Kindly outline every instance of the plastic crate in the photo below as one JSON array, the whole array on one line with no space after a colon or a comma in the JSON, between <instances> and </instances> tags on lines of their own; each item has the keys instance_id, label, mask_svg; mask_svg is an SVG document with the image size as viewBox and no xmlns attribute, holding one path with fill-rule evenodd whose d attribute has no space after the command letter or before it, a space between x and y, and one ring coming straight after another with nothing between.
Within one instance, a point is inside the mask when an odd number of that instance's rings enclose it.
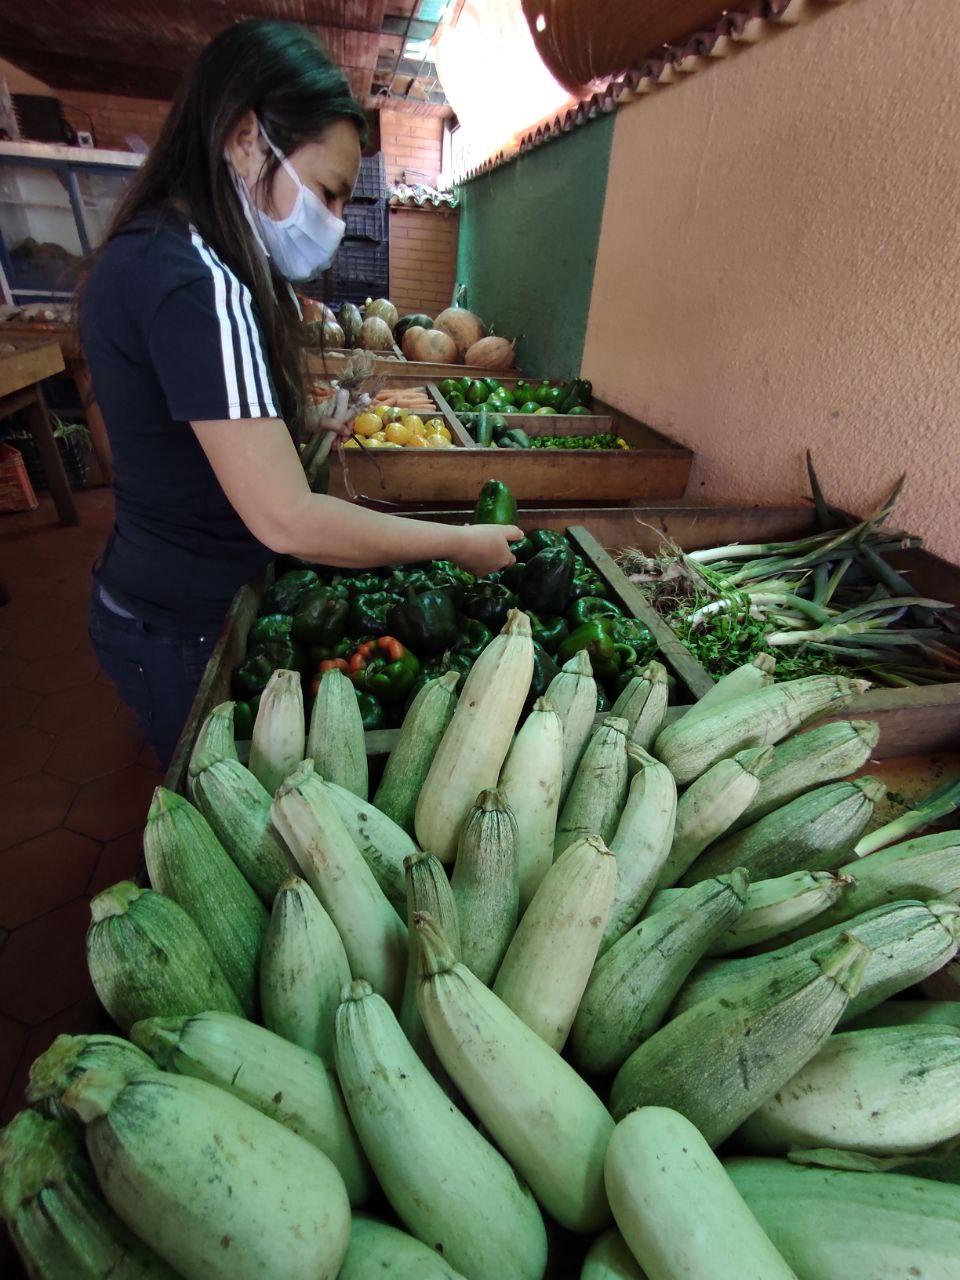
<instances>
[{"instance_id":1,"label":"plastic crate","mask_svg":"<svg viewBox=\"0 0 960 1280\"><path fill-rule=\"evenodd\" d=\"M13 512L36 509L39 504L20 451L9 444L0 442L0 512Z\"/></svg>"},{"instance_id":2,"label":"plastic crate","mask_svg":"<svg viewBox=\"0 0 960 1280\"><path fill-rule=\"evenodd\" d=\"M79 439L55 437L67 478L72 489L84 489L86 482L86 453ZM16 434L9 437L22 456L26 471L35 490L46 490L49 486L48 479L32 436Z\"/></svg>"},{"instance_id":3,"label":"plastic crate","mask_svg":"<svg viewBox=\"0 0 960 1280\"><path fill-rule=\"evenodd\" d=\"M388 296L388 279L375 279L346 282L335 282L332 291L332 305L336 307L345 302L350 302L360 306L369 298L376 298Z\"/></svg>"},{"instance_id":4,"label":"plastic crate","mask_svg":"<svg viewBox=\"0 0 960 1280\"><path fill-rule=\"evenodd\" d=\"M386 217L386 207L383 202L371 203L349 203L345 208L344 217L346 225L346 238L351 239L359 239L379 244L387 238Z\"/></svg>"},{"instance_id":5,"label":"plastic crate","mask_svg":"<svg viewBox=\"0 0 960 1280\"><path fill-rule=\"evenodd\" d=\"M385 167L382 152L375 155L362 158L357 182L352 198L353 202L360 201L370 202L385 201L387 193Z\"/></svg>"},{"instance_id":6,"label":"plastic crate","mask_svg":"<svg viewBox=\"0 0 960 1280\"><path fill-rule=\"evenodd\" d=\"M364 241L357 241L344 239L333 264L333 280L336 285L369 279L389 279L389 253L387 244L374 245Z\"/></svg>"}]
</instances>

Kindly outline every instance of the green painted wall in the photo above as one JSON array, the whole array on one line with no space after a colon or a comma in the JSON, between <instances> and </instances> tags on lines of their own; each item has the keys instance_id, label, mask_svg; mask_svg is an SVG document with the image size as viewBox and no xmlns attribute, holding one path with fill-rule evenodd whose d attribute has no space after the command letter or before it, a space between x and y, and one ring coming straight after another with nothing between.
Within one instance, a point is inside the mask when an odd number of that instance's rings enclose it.
<instances>
[{"instance_id":1,"label":"green painted wall","mask_svg":"<svg viewBox=\"0 0 960 1280\"><path fill-rule=\"evenodd\" d=\"M559 377L575 376L580 372L613 134L614 117L612 113L462 186L457 281L468 286L466 305L492 324L497 334L511 338L519 334L518 364L531 374Z\"/></svg>"}]
</instances>

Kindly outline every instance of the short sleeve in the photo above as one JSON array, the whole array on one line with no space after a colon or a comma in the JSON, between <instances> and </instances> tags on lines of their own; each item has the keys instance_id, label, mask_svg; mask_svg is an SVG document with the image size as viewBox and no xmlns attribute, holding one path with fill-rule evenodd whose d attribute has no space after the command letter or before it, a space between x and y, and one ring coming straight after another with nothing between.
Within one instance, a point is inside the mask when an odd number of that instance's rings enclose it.
<instances>
[{"instance_id":1,"label":"short sleeve","mask_svg":"<svg viewBox=\"0 0 960 1280\"><path fill-rule=\"evenodd\" d=\"M179 421L191 421L278 417L278 401L264 354L264 346L249 290L211 254L208 274L178 285L163 299L155 311L147 337L149 353L172 417Z\"/></svg>"}]
</instances>

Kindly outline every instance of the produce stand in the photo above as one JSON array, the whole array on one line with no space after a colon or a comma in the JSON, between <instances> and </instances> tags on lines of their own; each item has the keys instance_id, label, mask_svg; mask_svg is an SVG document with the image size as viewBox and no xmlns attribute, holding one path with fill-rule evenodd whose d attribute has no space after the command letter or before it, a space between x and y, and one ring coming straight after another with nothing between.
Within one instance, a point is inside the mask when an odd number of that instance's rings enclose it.
<instances>
[{"instance_id":1,"label":"produce stand","mask_svg":"<svg viewBox=\"0 0 960 1280\"><path fill-rule=\"evenodd\" d=\"M19 344L13 352L0 356L0 419L20 412L24 417L43 465L61 524L74 526L80 522L54 435L40 384L42 380L62 370L64 365L60 349L54 341Z\"/></svg>"}]
</instances>

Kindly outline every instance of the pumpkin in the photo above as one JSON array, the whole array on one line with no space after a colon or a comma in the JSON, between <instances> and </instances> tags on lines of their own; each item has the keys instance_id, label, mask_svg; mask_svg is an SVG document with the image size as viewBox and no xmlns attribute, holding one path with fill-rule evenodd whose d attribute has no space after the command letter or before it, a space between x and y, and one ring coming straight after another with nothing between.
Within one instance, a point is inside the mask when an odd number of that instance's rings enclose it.
<instances>
[{"instance_id":1,"label":"pumpkin","mask_svg":"<svg viewBox=\"0 0 960 1280\"><path fill-rule=\"evenodd\" d=\"M367 303L364 312L366 319L375 318L380 318L388 325L392 332L394 326L397 322L399 313L394 305L388 299L382 298Z\"/></svg>"},{"instance_id":2,"label":"pumpkin","mask_svg":"<svg viewBox=\"0 0 960 1280\"><path fill-rule=\"evenodd\" d=\"M466 351L465 362L468 366L476 366L489 369L508 369L514 367L515 342L510 342L504 338L493 336L480 339Z\"/></svg>"},{"instance_id":3,"label":"pumpkin","mask_svg":"<svg viewBox=\"0 0 960 1280\"><path fill-rule=\"evenodd\" d=\"M345 346L345 336L344 331L340 324L333 320L326 320L322 326L322 341L324 348L339 348Z\"/></svg>"},{"instance_id":4,"label":"pumpkin","mask_svg":"<svg viewBox=\"0 0 960 1280\"><path fill-rule=\"evenodd\" d=\"M433 321L426 315L419 312L402 316L397 322L393 329L395 341L400 342L409 328L416 326L428 330L433 328Z\"/></svg>"},{"instance_id":5,"label":"pumpkin","mask_svg":"<svg viewBox=\"0 0 960 1280\"><path fill-rule=\"evenodd\" d=\"M393 336L389 325L381 318L377 316L371 316L364 320L359 332L357 345L365 350L380 351L387 351L393 348Z\"/></svg>"},{"instance_id":6,"label":"pumpkin","mask_svg":"<svg viewBox=\"0 0 960 1280\"><path fill-rule=\"evenodd\" d=\"M449 363L459 362L459 357L454 340L447 334L435 329L427 330L419 326L414 326L406 330L401 344L403 353L406 358L413 361Z\"/></svg>"},{"instance_id":7,"label":"pumpkin","mask_svg":"<svg viewBox=\"0 0 960 1280\"><path fill-rule=\"evenodd\" d=\"M354 303L344 302L340 309L339 321L344 333L346 344L351 347L355 346L359 335L363 320L360 310Z\"/></svg>"},{"instance_id":8,"label":"pumpkin","mask_svg":"<svg viewBox=\"0 0 960 1280\"><path fill-rule=\"evenodd\" d=\"M434 328L447 334L455 341L460 361L464 359L467 350L486 335L486 327L479 317L462 308L449 308L441 313L434 322Z\"/></svg>"},{"instance_id":9,"label":"pumpkin","mask_svg":"<svg viewBox=\"0 0 960 1280\"><path fill-rule=\"evenodd\" d=\"M320 301L308 298L301 298L300 300L303 324L322 323L335 320L334 314L330 308Z\"/></svg>"}]
</instances>

